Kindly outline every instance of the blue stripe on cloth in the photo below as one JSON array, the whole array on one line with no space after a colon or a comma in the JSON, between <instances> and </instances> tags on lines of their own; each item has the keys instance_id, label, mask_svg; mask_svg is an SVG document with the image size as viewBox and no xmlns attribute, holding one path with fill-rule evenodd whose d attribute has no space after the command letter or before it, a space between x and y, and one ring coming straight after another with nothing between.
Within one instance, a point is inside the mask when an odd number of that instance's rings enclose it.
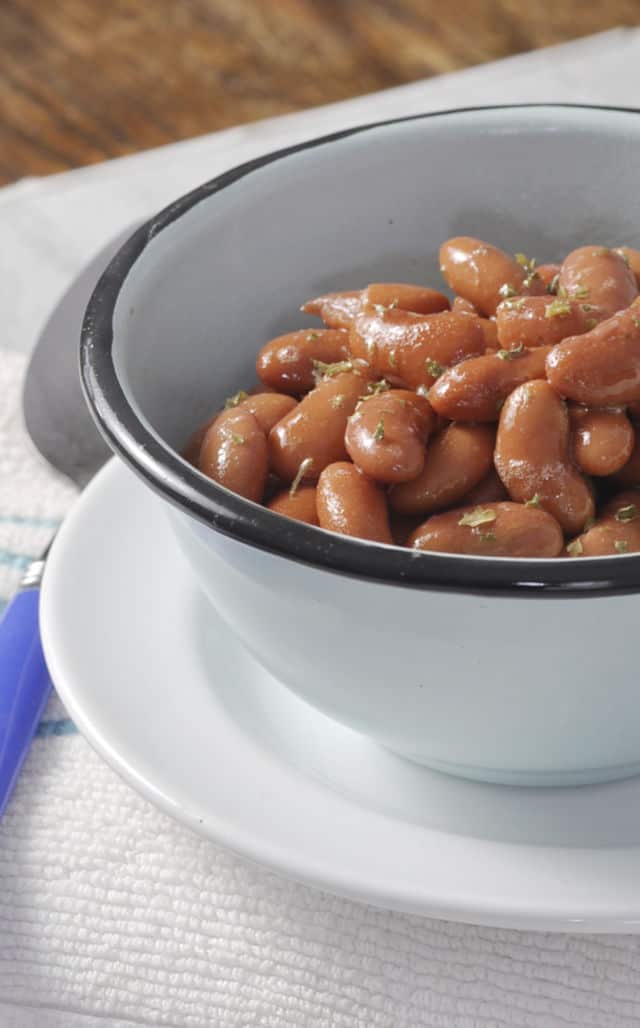
<instances>
[{"instance_id":1,"label":"blue stripe on cloth","mask_svg":"<svg viewBox=\"0 0 640 1028\"><path fill-rule=\"evenodd\" d=\"M57 518L14 515L0 515L0 524L14 524L25 525L33 527L39 527L55 529L61 524L61 519Z\"/></svg>"},{"instance_id":2,"label":"blue stripe on cloth","mask_svg":"<svg viewBox=\"0 0 640 1028\"><path fill-rule=\"evenodd\" d=\"M40 722L36 731L36 737L44 737L77 734L78 730L74 722L69 718L65 718L54 720L44 720Z\"/></svg>"},{"instance_id":3,"label":"blue stripe on cloth","mask_svg":"<svg viewBox=\"0 0 640 1028\"><path fill-rule=\"evenodd\" d=\"M16 570L26 570L28 566L36 559L31 555L15 553L7 549L0 548L0 564Z\"/></svg>"}]
</instances>

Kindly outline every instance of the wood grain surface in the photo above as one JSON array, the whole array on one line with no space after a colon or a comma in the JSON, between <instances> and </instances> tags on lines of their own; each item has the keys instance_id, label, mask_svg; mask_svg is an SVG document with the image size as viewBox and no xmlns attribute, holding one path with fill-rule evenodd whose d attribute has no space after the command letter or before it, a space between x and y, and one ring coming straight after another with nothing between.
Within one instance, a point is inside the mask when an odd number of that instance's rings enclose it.
<instances>
[{"instance_id":1,"label":"wood grain surface","mask_svg":"<svg viewBox=\"0 0 640 1028\"><path fill-rule=\"evenodd\" d=\"M0 183L98 161L243 122L337 100L586 35L618 25L640 25L640 0L615 0L590 4L580 0L363 0L57 0L0 0Z\"/></svg>"}]
</instances>

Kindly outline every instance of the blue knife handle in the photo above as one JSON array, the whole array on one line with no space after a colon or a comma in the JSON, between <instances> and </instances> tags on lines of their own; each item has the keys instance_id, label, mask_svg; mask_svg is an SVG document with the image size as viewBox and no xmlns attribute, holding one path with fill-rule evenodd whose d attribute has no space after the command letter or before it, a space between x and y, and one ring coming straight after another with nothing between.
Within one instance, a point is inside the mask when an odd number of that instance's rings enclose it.
<instances>
[{"instance_id":1,"label":"blue knife handle","mask_svg":"<svg viewBox=\"0 0 640 1028\"><path fill-rule=\"evenodd\" d=\"M51 688L51 681L46 667L40 639L38 612L39 602L39 588L28 588L16 595L10 602L0 622L0 819L4 812L49 696Z\"/></svg>"}]
</instances>

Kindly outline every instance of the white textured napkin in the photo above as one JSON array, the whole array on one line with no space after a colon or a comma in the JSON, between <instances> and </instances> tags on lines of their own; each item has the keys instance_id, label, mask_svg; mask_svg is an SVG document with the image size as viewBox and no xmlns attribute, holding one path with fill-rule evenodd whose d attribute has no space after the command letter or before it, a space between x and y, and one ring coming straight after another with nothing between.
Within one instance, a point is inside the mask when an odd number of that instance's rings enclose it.
<instances>
[{"instance_id":1,"label":"white textured napkin","mask_svg":"<svg viewBox=\"0 0 640 1028\"><path fill-rule=\"evenodd\" d=\"M0 831L0 1028L130 1028L134 1026L344 1028L553 1028L566 1025L624 1028L640 1024L640 938L549 935L462 926L384 912L336 898L278 878L188 833L131 791L90 751L55 698L50 705ZM109 236L191 186L256 153L356 122L431 109L496 102L566 100L632 105L640 93L640 41L636 32L617 30L600 37L333 106L241 128L104 165L43 180L28 180L0 192L0 310L3 316L0 361L0 601L10 595L28 558L38 552L75 497L75 488L46 466L25 437L19 406L26 356L52 303L76 271Z\"/></svg>"}]
</instances>

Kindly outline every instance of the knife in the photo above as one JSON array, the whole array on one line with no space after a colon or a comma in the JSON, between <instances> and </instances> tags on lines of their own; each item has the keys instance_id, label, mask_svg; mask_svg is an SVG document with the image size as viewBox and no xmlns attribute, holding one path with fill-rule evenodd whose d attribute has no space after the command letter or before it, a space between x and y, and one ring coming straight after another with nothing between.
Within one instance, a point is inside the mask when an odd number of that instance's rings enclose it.
<instances>
[{"instance_id":1,"label":"knife","mask_svg":"<svg viewBox=\"0 0 640 1028\"><path fill-rule=\"evenodd\" d=\"M23 409L27 430L36 447L50 464L83 488L111 454L92 421L82 393L78 368L78 343L84 311L94 287L109 261L136 226L132 226L112 240L100 251L73 282L53 311L39 336L28 367L23 394ZM0 819L5 810L50 693L51 685L41 646L39 628L39 588L46 562L46 552L29 566L16 595L9 603L0 621Z\"/></svg>"}]
</instances>

